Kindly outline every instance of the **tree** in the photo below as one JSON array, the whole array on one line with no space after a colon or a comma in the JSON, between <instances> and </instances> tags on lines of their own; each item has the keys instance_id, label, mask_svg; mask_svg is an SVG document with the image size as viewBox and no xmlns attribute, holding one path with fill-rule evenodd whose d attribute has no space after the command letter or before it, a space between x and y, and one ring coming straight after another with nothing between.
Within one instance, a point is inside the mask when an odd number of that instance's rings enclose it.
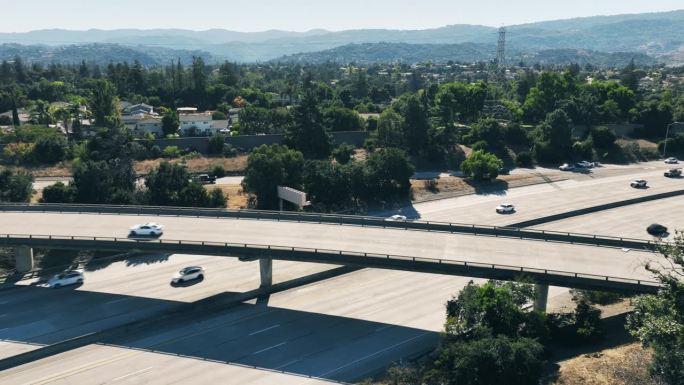
<instances>
[{"instance_id":1,"label":"tree","mask_svg":"<svg viewBox=\"0 0 684 385\"><path fill-rule=\"evenodd\" d=\"M380 116L378 121L377 130L373 133L378 146L383 147L388 147L405 148L405 144L403 128L404 128L402 116L391 109L386 109Z\"/></svg>"},{"instance_id":2,"label":"tree","mask_svg":"<svg viewBox=\"0 0 684 385\"><path fill-rule=\"evenodd\" d=\"M165 136L177 134L180 124L178 114L174 111L170 111L162 116L162 130Z\"/></svg>"},{"instance_id":3,"label":"tree","mask_svg":"<svg viewBox=\"0 0 684 385\"><path fill-rule=\"evenodd\" d=\"M493 150L502 150L504 146L503 138L504 140L504 130L501 126L498 121L492 118L486 118L473 125L470 134L463 139L468 143L473 143L479 141L485 141Z\"/></svg>"},{"instance_id":4,"label":"tree","mask_svg":"<svg viewBox=\"0 0 684 385\"><path fill-rule=\"evenodd\" d=\"M486 337L481 339L460 341L451 341L447 343L438 351L434 364L434 370L429 371L426 379L428 384L464 385L487 385L492 384L525 385L538 383L544 369L544 348L539 342L529 338L514 338L501 335L494 337Z\"/></svg>"},{"instance_id":5,"label":"tree","mask_svg":"<svg viewBox=\"0 0 684 385\"><path fill-rule=\"evenodd\" d=\"M306 158L318 159L327 158L331 152L331 137L324 125L324 119L317 102L312 92L307 92L298 106L296 106L293 113L294 123L290 128L285 131L285 143L289 146L296 150L301 151Z\"/></svg>"},{"instance_id":6,"label":"tree","mask_svg":"<svg viewBox=\"0 0 684 385\"><path fill-rule=\"evenodd\" d=\"M74 168L74 178L73 185L75 189L74 201L78 203L86 203L99 204L110 203L129 204L134 202L133 194L135 177L131 160L127 159L114 158L107 161L103 160L96 161L88 160L82 162Z\"/></svg>"},{"instance_id":7,"label":"tree","mask_svg":"<svg viewBox=\"0 0 684 385\"><path fill-rule=\"evenodd\" d=\"M592 142L595 147L601 149L607 149L612 147L617 139L617 137L613 130L607 127L596 127L592 129L590 134Z\"/></svg>"},{"instance_id":8,"label":"tree","mask_svg":"<svg viewBox=\"0 0 684 385\"><path fill-rule=\"evenodd\" d=\"M411 95L408 99L403 112L405 142L411 155L418 155L426 146L428 142L428 132L430 128L427 109L420 99L417 95Z\"/></svg>"},{"instance_id":9,"label":"tree","mask_svg":"<svg viewBox=\"0 0 684 385\"><path fill-rule=\"evenodd\" d=\"M648 295L637 298L635 302L635 312L628 317L627 327L629 331L645 345L653 348L654 354L650 369L652 375L671 385L684 385L684 233L678 231L673 242L661 246L660 251L662 259L648 264L647 269L653 273L663 286L657 295Z\"/></svg>"},{"instance_id":10,"label":"tree","mask_svg":"<svg viewBox=\"0 0 684 385\"><path fill-rule=\"evenodd\" d=\"M107 80L103 79L99 79L94 82L92 93L92 97L90 100L90 108L98 126L108 128L116 128L121 126L121 123L118 108L118 100L116 90L113 84Z\"/></svg>"},{"instance_id":11,"label":"tree","mask_svg":"<svg viewBox=\"0 0 684 385\"><path fill-rule=\"evenodd\" d=\"M408 198L411 185L410 180L415 170L406 153L402 150L395 148L383 148L372 153L366 161L366 170L371 196L379 200L387 201L396 198L403 199Z\"/></svg>"},{"instance_id":12,"label":"tree","mask_svg":"<svg viewBox=\"0 0 684 385\"><path fill-rule=\"evenodd\" d=\"M323 110L323 115L326 127L332 131L358 131L363 130L363 126L364 124L362 119L356 111L342 107L331 107Z\"/></svg>"},{"instance_id":13,"label":"tree","mask_svg":"<svg viewBox=\"0 0 684 385\"><path fill-rule=\"evenodd\" d=\"M278 185L295 188L300 188L302 181L302 175L304 163L303 153L281 145L274 145L270 146L262 145L252 151L248 158L245 174L242 184L244 190L256 195L256 206L260 209L274 209L278 207L277 189Z\"/></svg>"},{"instance_id":14,"label":"tree","mask_svg":"<svg viewBox=\"0 0 684 385\"><path fill-rule=\"evenodd\" d=\"M33 176L27 172L21 171L14 172L13 170L7 169L0 169L0 202L29 202L33 192Z\"/></svg>"},{"instance_id":15,"label":"tree","mask_svg":"<svg viewBox=\"0 0 684 385\"><path fill-rule=\"evenodd\" d=\"M352 158L355 153L355 147L348 144L344 143L339 146L333 151L333 156L337 163L342 164L346 164L353 159Z\"/></svg>"},{"instance_id":16,"label":"tree","mask_svg":"<svg viewBox=\"0 0 684 385\"><path fill-rule=\"evenodd\" d=\"M146 195L148 203L155 205L168 206L203 207L225 207L227 200L220 189L214 189L211 193L207 193L206 189L199 183L192 180L190 175L185 167L181 165L162 162L159 167L150 172L145 180L145 184L147 188Z\"/></svg>"},{"instance_id":17,"label":"tree","mask_svg":"<svg viewBox=\"0 0 684 385\"><path fill-rule=\"evenodd\" d=\"M39 162L44 163L55 163L65 159L68 147L66 139L61 136L48 136L44 137L40 137L35 143L33 151L35 159Z\"/></svg>"},{"instance_id":18,"label":"tree","mask_svg":"<svg viewBox=\"0 0 684 385\"><path fill-rule=\"evenodd\" d=\"M500 169L503 165L503 162L493 154L480 150L479 151L475 151L465 160L461 164L461 171L467 176L476 180L493 180L497 178Z\"/></svg>"}]
</instances>

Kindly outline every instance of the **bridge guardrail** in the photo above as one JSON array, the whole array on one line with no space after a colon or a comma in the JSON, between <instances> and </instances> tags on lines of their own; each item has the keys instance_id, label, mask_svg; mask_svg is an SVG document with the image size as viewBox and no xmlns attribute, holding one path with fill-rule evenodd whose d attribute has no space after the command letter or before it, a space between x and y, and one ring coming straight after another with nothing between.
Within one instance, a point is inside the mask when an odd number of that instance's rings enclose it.
<instances>
[{"instance_id":1,"label":"bridge guardrail","mask_svg":"<svg viewBox=\"0 0 684 385\"><path fill-rule=\"evenodd\" d=\"M358 266L448 274L497 279L513 279L519 275L530 275L538 282L571 287L584 288L624 290L640 292L656 292L659 286L658 282L611 276L527 267L439 258L430 258L371 253L296 247L207 241L197 241L162 239L139 239L108 237L40 235L24 234L0 234L0 245L13 246L28 246L70 248L89 248L107 250L179 252L226 256L256 256L264 258L308 262L340 264Z\"/></svg>"},{"instance_id":2,"label":"bridge guardrail","mask_svg":"<svg viewBox=\"0 0 684 385\"><path fill-rule=\"evenodd\" d=\"M314 213L303 213L270 211L193 208L154 206L131 206L72 204L24 204L2 203L0 207L0 211L33 212L83 213L100 214L177 216L265 220L362 226L456 233L562 242L646 250L655 250L658 244L650 240L545 230L523 229L518 227L494 226L416 220L390 221L380 217Z\"/></svg>"}]
</instances>

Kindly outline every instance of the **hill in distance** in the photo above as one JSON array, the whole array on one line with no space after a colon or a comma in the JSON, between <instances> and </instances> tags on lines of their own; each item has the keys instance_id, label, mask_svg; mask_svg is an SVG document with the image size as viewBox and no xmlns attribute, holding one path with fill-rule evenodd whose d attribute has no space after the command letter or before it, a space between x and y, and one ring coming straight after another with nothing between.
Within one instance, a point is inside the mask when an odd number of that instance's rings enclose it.
<instances>
[{"instance_id":1,"label":"hill in distance","mask_svg":"<svg viewBox=\"0 0 684 385\"><path fill-rule=\"evenodd\" d=\"M0 43L37 44L52 46L95 43L205 51L217 60L229 60L239 62L265 61L294 54L323 51L351 44L374 43L441 44L455 44L472 43L488 45L495 44L497 39L497 29L492 27L462 24L422 30L363 29L333 32L321 29L304 32L295 32L275 30L252 33L215 29L203 31L193 31L178 29L157 29L145 30L133 29L70 31L57 29L35 31L24 33L0 33ZM670 12L590 17L550 21L508 26L507 42L510 50L530 54L546 50L568 49L609 52L636 52L650 55L666 61L673 57L680 57L684 44L684 9Z\"/></svg>"},{"instance_id":2,"label":"hill in distance","mask_svg":"<svg viewBox=\"0 0 684 385\"><path fill-rule=\"evenodd\" d=\"M323 63L327 62L369 64L395 62L400 62L410 64L421 62L445 63L450 61L466 63L491 60L496 54L496 49L494 45L489 45L472 43L450 44L417 44L395 43L365 43L346 45L323 51L298 54L286 56L273 60L279 62L310 63ZM583 65L588 63L603 67L619 67L627 65L632 59L639 65L649 65L657 63L655 59L643 53L623 52L602 52L579 49L549 49L530 53L526 53L518 51L509 52L507 62L549 65L576 63Z\"/></svg>"}]
</instances>

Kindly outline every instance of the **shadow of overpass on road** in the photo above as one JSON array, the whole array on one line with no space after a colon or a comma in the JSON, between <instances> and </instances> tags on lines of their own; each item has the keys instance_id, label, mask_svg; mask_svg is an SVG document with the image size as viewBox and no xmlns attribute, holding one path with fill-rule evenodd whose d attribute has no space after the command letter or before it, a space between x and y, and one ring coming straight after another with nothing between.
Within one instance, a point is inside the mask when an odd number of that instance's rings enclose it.
<instances>
[{"instance_id":1,"label":"shadow of overpass on road","mask_svg":"<svg viewBox=\"0 0 684 385\"><path fill-rule=\"evenodd\" d=\"M0 292L0 299L7 314L0 320L0 342L39 346L53 344L82 335L105 329L111 330L134 319L149 320L145 326L102 335L86 344L102 344L143 351L222 363L307 377L317 377L337 381L351 381L375 374L383 370L391 363L421 355L433 349L439 340L439 333L431 331L360 319L275 307L268 305L268 295L258 295L258 290L254 290L253 298L258 298L254 304L241 301L247 293L223 293L215 297L218 303L225 304L206 311L176 312L169 316L154 316L187 304L175 301L78 290L67 287L55 290L32 285ZM8 356L0 350L0 358Z\"/></svg>"}]
</instances>

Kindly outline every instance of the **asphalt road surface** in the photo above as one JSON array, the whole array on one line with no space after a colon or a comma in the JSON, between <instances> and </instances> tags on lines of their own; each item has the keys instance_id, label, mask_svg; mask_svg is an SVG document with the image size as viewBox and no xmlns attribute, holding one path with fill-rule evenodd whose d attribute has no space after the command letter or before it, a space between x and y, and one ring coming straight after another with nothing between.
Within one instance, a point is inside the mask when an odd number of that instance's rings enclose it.
<instances>
[{"instance_id":1,"label":"asphalt road surface","mask_svg":"<svg viewBox=\"0 0 684 385\"><path fill-rule=\"evenodd\" d=\"M0 383L44 384L89 383L96 378L101 384L158 384L181 383L206 384L224 383L247 384L313 384L331 381L356 381L373 375L395 362L423 354L433 348L443 327L446 302L468 282L467 278L369 269L272 295L267 301L251 302L215 315L198 314L195 320L127 337L105 345L91 345L6 371L0 379ZM557 291L552 291L551 302Z\"/></svg>"},{"instance_id":2,"label":"asphalt road surface","mask_svg":"<svg viewBox=\"0 0 684 385\"><path fill-rule=\"evenodd\" d=\"M258 262L241 262L236 259L206 256L178 255L139 256L107 265L93 264L85 266L85 279L83 285L52 289L42 286L38 279L18 281L12 289L0 290L0 357L7 357L45 345L152 316L173 308L183 302L191 302L224 292L243 292L259 288L260 282ZM274 284L332 268L332 265L299 263L284 261L274 261ZM170 280L172 274L189 265L201 265L207 270L203 282L190 282L184 285L172 286Z\"/></svg>"},{"instance_id":3,"label":"asphalt road surface","mask_svg":"<svg viewBox=\"0 0 684 385\"><path fill-rule=\"evenodd\" d=\"M670 191L684 189L684 179L663 177L663 172L672 166L656 162L651 162L646 164L619 168L611 172L598 169L577 179L572 179L504 190L421 203L398 210L407 217L425 220L458 223L496 225L507 225L540 217L592 206ZM502 215L495 212L495 207L503 203L514 204L517 211L513 214ZM637 189L630 187L629 182L635 179L646 179L649 183L649 189ZM388 216L396 211L381 213Z\"/></svg>"}]
</instances>

